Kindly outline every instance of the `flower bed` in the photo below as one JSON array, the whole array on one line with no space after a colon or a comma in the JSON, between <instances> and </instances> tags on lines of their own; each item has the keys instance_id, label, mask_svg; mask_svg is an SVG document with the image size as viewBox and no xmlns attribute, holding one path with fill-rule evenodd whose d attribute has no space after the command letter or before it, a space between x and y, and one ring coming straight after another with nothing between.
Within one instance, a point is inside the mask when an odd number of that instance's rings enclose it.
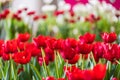
<instances>
[{"instance_id":1,"label":"flower bed","mask_svg":"<svg viewBox=\"0 0 120 80\"><path fill-rule=\"evenodd\" d=\"M80 36L78 40L77 40L73 38L61 39L63 38L57 39L52 37L40 35L34 38L32 38L32 43L30 40L29 42L30 36L28 33L23 34L19 34L17 38L16 39L8 40L4 42L3 40L0 40L0 56L1 54L0 63L0 71L1 69L0 75L1 73L0 78L3 79L12 79L16 80L21 79L50 80L108 80L112 79L113 80L116 78L120 79L119 76L119 68L120 62L119 64L120 54L120 48L118 44L114 42L117 38L117 37L116 33L112 32L113 33L107 33L105 32L101 34L101 36L103 41L94 41L96 35L94 34L87 33L83 35Z\"/></svg>"}]
</instances>

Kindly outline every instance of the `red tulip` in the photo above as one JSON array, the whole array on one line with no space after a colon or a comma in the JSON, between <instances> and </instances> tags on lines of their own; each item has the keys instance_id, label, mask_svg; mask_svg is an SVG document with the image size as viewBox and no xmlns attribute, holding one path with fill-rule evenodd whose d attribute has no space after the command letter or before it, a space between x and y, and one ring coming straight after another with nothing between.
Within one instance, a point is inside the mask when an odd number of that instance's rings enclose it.
<instances>
[{"instance_id":1,"label":"red tulip","mask_svg":"<svg viewBox=\"0 0 120 80\"><path fill-rule=\"evenodd\" d=\"M69 65L70 64L74 64L77 63L80 57L80 56L81 55L77 54L72 58L74 59L68 60Z\"/></svg>"},{"instance_id":2,"label":"red tulip","mask_svg":"<svg viewBox=\"0 0 120 80\"><path fill-rule=\"evenodd\" d=\"M49 61L54 61L54 56L55 58L54 54L54 50L53 50L48 47L44 49L45 54L46 58L47 56Z\"/></svg>"},{"instance_id":3,"label":"red tulip","mask_svg":"<svg viewBox=\"0 0 120 80\"><path fill-rule=\"evenodd\" d=\"M73 19L71 19L67 21L69 21L69 23L75 23L77 21Z\"/></svg>"},{"instance_id":4,"label":"red tulip","mask_svg":"<svg viewBox=\"0 0 120 80\"><path fill-rule=\"evenodd\" d=\"M68 59L69 60L73 59L76 53L77 53L76 51L75 48L72 48L71 46L68 46L68 44L66 44L65 40L61 43L62 47L61 46L60 53L62 57L65 59ZM70 45L70 44L69 45Z\"/></svg>"},{"instance_id":5,"label":"red tulip","mask_svg":"<svg viewBox=\"0 0 120 80\"><path fill-rule=\"evenodd\" d=\"M40 19L40 16L37 16L37 15L33 17L33 20L36 21Z\"/></svg>"},{"instance_id":6,"label":"red tulip","mask_svg":"<svg viewBox=\"0 0 120 80\"><path fill-rule=\"evenodd\" d=\"M74 66L70 67L68 67L66 71L66 67L65 70L68 80L93 80L93 75L94 75L92 70L81 70L78 68Z\"/></svg>"},{"instance_id":7,"label":"red tulip","mask_svg":"<svg viewBox=\"0 0 120 80\"><path fill-rule=\"evenodd\" d=\"M105 32L101 34L102 38L105 43L110 43L114 42L117 38L116 32L115 34L114 32L108 33Z\"/></svg>"},{"instance_id":8,"label":"red tulip","mask_svg":"<svg viewBox=\"0 0 120 80\"><path fill-rule=\"evenodd\" d=\"M56 40L57 39L53 38L47 37L47 38L45 42L47 47L52 48L50 49L54 49L54 44Z\"/></svg>"},{"instance_id":9,"label":"red tulip","mask_svg":"<svg viewBox=\"0 0 120 80\"><path fill-rule=\"evenodd\" d=\"M4 48L6 53L13 53L18 51L17 48L17 40L10 40L6 42Z\"/></svg>"},{"instance_id":10,"label":"red tulip","mask_svg":"<svg viewBox=\"0 0 120 80\"><path fill-rule=\"evenodd\" d=\"M54 14L54 16L58 16L64 14L64 11L62 11L58 10L60 11L55 11Z\"/></svg>"},{"instance_id":11,"label":"red tulip","mask_svg":"<svg viewBox=\"0 0 120 80\"><path fill-rule=\"evenodd\" d=\"M50 76L44 79L44 78L41 80L56 80L54 77Z\"/></svg>"},{"instance_id":12,"label":"red tulip","mask_svg":"<svg viewBox=\"0 0 120 80\"><path fill-rule=\"evenodd\" d=\"M99 15L97 18L94 14L90 14L89 16L85 18L85 21L90 21L88 22L94 23L100 20L100 19Z\"/></svg>"},{"instance_id":13,"label":"red tulip","mask_svg":"<svg viewBox=\"0 0 120 80\"><path fill-rule=\"evenodd\" d=\"M40 14L40 18L45 19L43 20L47 19L47 15L45 14L41 15Z\"/></svg>"},{"instance_id":14,"label":"red tulip","mask_svg":"<svg viewBox=\"0 0 120 80\"><path fill-rule=\"evenodd\" d=\"M17 13L17 14L21 14L22 12L22 10L18 10Z\"/></svg>"},{"instance_id":15,"label":"red tulip","mask_svg":"<svg viewBox=\"0 0 120 80\"><path fill-rule=\"evenodd\" d=\"M14 60L16 63L25 64L29 63L31 59L31 53L27 50L24 51L15 53L14 56Z\"/></svg>"},{"instance_id":16,"label":"red tulip","mask_svg":"<svg viewBox=\"0 0 120 80\"><path fill-rule=\"evenodd\" d=\"M104 46L105 52L103 56L104 58L110 61L114 62L115 59L119 59L120 55L120 47L116 44L107 44Z\"/></svg>"},{"instance_id":17,"label":"red tulip","mask_svg":"<svg viewBox=\"0 0 120 80\"><path fill-rule=\"evenodd\" d=\"M93 76L94 80L103 80L105 78L106 72L106 65L102 64L96 64L98 65L94 66L93 70L94 74L94 78Z\"/></svg>"},{"instance_id":18,"label":"red tulip","mask_svg":"<svg viewBox=\"0 0 120 80\"><path fill-rule=\"evenodd\" d=\"M65 80L65 78L58 78L60 79L56 79L59 80Z\"/></svg>"},{"instance_id":19,"label":"red tulip","mask_svg":"<svg viewBox=\"0 0 120 80\"><path fill-rule=\"evenodd\" d=\"M28 33L20 33L18 36L18 40L22 42L25 42L29 40L30 36L30 34Z\"/></svg>"},{"instance_id":20,"label":"red tulip","mask_svg":"<svg viewBox=\"0 0 120 80\"><path fill-rule=\"evenodd\" d=\"M4 52L4 46L3 48L4 42L3 40L0 40L0 58Z\"/></svg>"},{"instance_id":21,"label":"red tulip","mask_svg":"<svg viewBox=\"0 0 120 80\"><path fill-rule=\"evenodd\" d=\"M30 16L35 14L35 11L31 11L26 14Z\"/></svg>"},{"instance_id":22,"label":"red tulip","mask_svg":"<svg viewBox=\"0 0 120 80\"><path fill-rule=\"evenodd\" d=\"M4 53L3 51L2 55L2 59L5 61L10 60L10 54Z\"/></svg>"},{"instance_id":23,"label":"red tulip","mask_svg":"<svg viewBox=\"0 0 120 80\"><path fill-rule=\"evenodd\" d=\"M67 44L65 45L72 48L76 48L76 47L78 43L74 38L67 38L64 43L65 44Z\"/></svg>"},{"instance_id":24,"label":"red tulip","mask_svg":"<svg viewBox=\"0 0 120 80\"><path fill-rule=\"evenodd\" d=\"M24 51L25 49L25 47L26 43L18 41L17 44L18 48L20 51Z\"/></svg>"},{"instance_id":25,"label":"red tulip","mask_svg":"<svg viewBox=\"0 0 120 80\"><path fill-rule=\"evenodd\" d=\"M46 38L46 37L41 35L35 38L33 38L33 41L35 45L39 48L41 47L45 48L46 46L46 42L45 44Z\"/></svg>"},{"instance_id":26,"label":"red tulip","mask_svg":"<svg viewBox=\"0 0 120 80\"><path fill-rule=\"evenodd\" d=\"M58 50L62 48L62 44L64 40L63 39L60 39L56 40L53 44L53 48L56 50Z\"/></svg>"},{"instance_id":27,"label":"red tulip","mask_svg":"<svg viewBox=\"0 0 120 80\"><path fill-rule=\"evenodd\" d=\"M7 17L10 12L10 11L11 10L7 9L5 10L4 10L3 14Z\"/></svg>"},{"instance_id":28,"label":"red tulip","mask_svg":"<svg viewBox=\"0 0 120 80\"><path fill-rule=\"evenodd\" d=\"M72 11L70 11L70 16L73 17L75 16L75 13Z\"/></svg>"},{"instance_id":29,"label":"red tulip","mask_svg":"<svg viewBox=\"0 0 120 80\"><path fill-rule=\"evenodd\" d=\"M33 43L27 43L25 48L31 52L31 56L35 57L36 56L40 55L41 54L41 50L36 47Z\"/></svg>"},{"instance_id":30,"label":"red tulip","mask_svg":"<svg viewBox=\"0 0 120 80\"><path fill-rule=\"evenodd\" d=\"M12 17L12 18L17 20L20 21L23 19L17 14L13 14Z\"/></svg>"},{"instance_id":31,"label":"red tulip","mask_svg":"<svg viewBox=\"0 0 120 80\"><path fill-rule=\"evenodd\" d=\"M79 37L81 43L93 43L93 42L95 38L95 34L85 33L87 34L83 34L85 35Z\"/></svg>"},{"instance_id":32,"label":"red tulip","mask_svg":"<svg viewBox=\"0 0 120 80\"><path fill-rule=\"evenodd\" d=\"M78 53L85 54L87 54L91 52L93 47L93 45L92 44L88 44L84 43L83 44L79 43L76 49Z\"/></svg>"},{"instance_id":33,"label":"red tulip","mask_svg":"<svg viewBox=\"0 0 120 80\"><path fill-rule=\"evenodd\" d=\"M99 60L99 58L102 58L104 53L105 53L105 49L104 48L105 44L100 42L95 42L97 43L93 44L93 50L92 51L94 55L94 57L97 63Z\"/></svg>"}]
</instances>

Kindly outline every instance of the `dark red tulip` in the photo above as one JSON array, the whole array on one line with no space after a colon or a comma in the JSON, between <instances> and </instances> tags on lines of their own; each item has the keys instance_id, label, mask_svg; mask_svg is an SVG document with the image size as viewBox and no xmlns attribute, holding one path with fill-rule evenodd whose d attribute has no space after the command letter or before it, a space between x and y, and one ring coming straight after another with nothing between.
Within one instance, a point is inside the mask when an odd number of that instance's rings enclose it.
<instances>
[{"instance_id":1,"label":"dark red tulip","mask_svg":"<svg viewBox=\"0 0 120 80\"><path fill-rule=\"evenodd\" d=\"M64 43L65 44L67 44L65 45L72 48L76 48L77 44L78 44L77 40L76 40L73 38L67 38Z\"/></svg>"},{"instance_id":2,"label":"dark red tulip","mask_svg":"<svg viewBox=\"0 0 120 80\"><path fill-rule=\"evenodd\" d=\"M85 54L87 54L91 52L93 47L93 45L92 44L88 44L84 43L83 44L79 43L76 49L78 53Z\"/></svg>"},{"instance_id":3,"label":"dark red tulip","mask_svg":"<svg viewBox=\"0 0 120 80\"><path fill-rule=\"evenodd\" d=\"M40 16L37 16L37 15L33 17L33 20L36 21L40 19Z\"/></svg>"},{"instance_id":4,"label":"dark red tulip","mask_svg":"<svg viewBox=\"0 0 120 80\"><path fill-rule=\"evenodd\" d=\"M114 42L117 38L116 32L115 34L114 32L108 33L105 32L101 34L102 38L105 43L110 43Z\"/></svg>"},{"instance_id":5,"label":"dark red tulip","mask_svg":"<svg viewBox=\"0 0 120 80\"><path fill-rule=\"evenodd\" d=\"M72 11L70 11L70 16L73 17L75 16L75 13Z\"/></svg>"},{"instance_id":6,"label":"dark red tulip","mask_svg":"<svg viewBox=\"0 0 120 80\"><path fill-rule=\"evenodd\" d=\"M35 11L31 11L26 14L30 16L35 14Z\"/></svg>"},{"instance_id":7,"label":"dark red tulip","mask_svg":"<svg viewBox=\"0 0 120 80\"><path fill-rule=\"evenodd\" d=\"M94 14L90 14L89 16L85 18L85 21L89 21L90 23L94 23L100 20L100 19L99 15L97 18Z\"/></svg>"},{"instance_id":8,"label":"dark red tulip","mask_svg":"<svg viewBox=\"0 0 120 80\"><path fill-rule=\"evenodd\" d=\"M12 17L12 18L17 20L20 21L23 19L17 14L13 14Z\"/></svg>"},{"instance_id":9,"label":"dark red tulip","mask_svg":"<svg viewBox=\"0 0 120 80\"><path fill-rule=\"evenodd\" d=\"M64 11L59 10L54 12L54 16L58 16L64 14Z\"/></svg>"},{"instance_id":10,"label":"dark red tulip","mask_svg":"<svg viewBox=\"0 0 120 80\"><path fill-rule=\"evenodd\" d=\"M24 11L27 11L29 9L27 8L23 8Z\"/></svg>"},{"instance_id":11,"label":"dark red tulip","mask_svg":"<svg viewBox=\"0 0 120 80\"><path fill-rule=\"evenodd\" d=\"M22 10L18 10L17 13L17 14L21 14L22 12Z\"/></svg>"},{"instance_id":12,"label":"dark red tulip","mask_svg":"<svg viewBox=\"0 0 120 80\"><path fill-rule=\"evenodd\" d=\"M77 21L73 19L71 19L67 21L69 21L69 23L75 23Z\"/></svg>"},{"instance_id":13,"label":"dark red tulip","mask_svg":"<svg viewBox=\"0 0 120 80\"><path fill-rule=\"evenodd\" d=\"M76 50L74 49L76 48L72 48L70 45L69 47L67 43L66 45L65 39L61 44L62 46L60 50L60 53L63 58L66 59L70 60L74 58L75 54L77 54Z\"/></svg>"},{"instance_id":14,"label":"dark red tulip","mask_svg":"<svg viewBox=\"0 0 120 80\"><path fill-rule=\"evenodd\" d=\"M54 61L54 56L55 58L54 54L54 50L53 50L48 47L44 49L45 54L46 58L47 56L49 61Z\"/></svg>"},{"instance_id":15,"label":"dark red tulip","mask_svg":"<svg viewBox=\"0 0 120 80\"><path fill-rule=\"evenodd\" d=\"M104 48L105 44L101 42L97 42L93 44L93 50L92 50L94 57L96 61L97 63L101 57L102 59L104 52L105 54L105 49Z\"/></svg>"},{"instance_id":16,"label":"dark red tulip","mask_svg":"<svg viewBox=\"0 0 120 80\"><path fill-rule=\"evenodd\" d=\"M45 14L41 15L40 14L40 18L45 20L46 18L47 20L47 15Z\"/></svg>"},{"instance_id":17,"label":"dark red tulip","mask_svg":"<svg viewBox=\"0 0 120 80\"><path fill-rule=\"evenodd\" d=\"M70 64L74 64L77 63L80 57L80 56L81 55L77 54L72 58L74 59L68 60L69 65Z\"/></svg>"}]
</instances>

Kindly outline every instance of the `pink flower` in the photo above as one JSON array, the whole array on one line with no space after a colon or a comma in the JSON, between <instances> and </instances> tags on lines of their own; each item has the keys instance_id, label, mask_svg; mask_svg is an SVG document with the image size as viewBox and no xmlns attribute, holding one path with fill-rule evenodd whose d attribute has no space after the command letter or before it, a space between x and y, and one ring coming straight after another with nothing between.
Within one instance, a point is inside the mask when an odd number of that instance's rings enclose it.
<instances>
[{"instance_id":1,"label":"pink flower","mask_svg":"<svg viewBox=\"0 0 120 80\"><path fill-rule=\"evenodd\" d=\"M77 4L79 3L84 4L88 3L88 0L66 0L64 1L72 6L70 7L72 7Z\"/></svg>"},{"instance_id":2,"label":"pink flower","mask_svg":"<svg viewBox=\"0 0 120 80\"><path fill-rule=\"evenodd\" d=\"M110 4L118 10L120 10L120 0L113 0L113 2L110 0L100 0L101 2L104 1L105 1L105 2Z\"/></svg>"}]
</instances>

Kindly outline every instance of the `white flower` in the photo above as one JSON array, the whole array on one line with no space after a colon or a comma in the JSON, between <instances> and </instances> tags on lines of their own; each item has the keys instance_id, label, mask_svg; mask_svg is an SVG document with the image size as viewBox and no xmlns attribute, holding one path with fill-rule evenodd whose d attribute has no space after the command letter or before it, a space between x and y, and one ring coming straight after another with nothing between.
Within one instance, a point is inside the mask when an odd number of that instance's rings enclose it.
<instances>
[{"instance_id":1,"label":"white flower","mask_svg":"<svg viewBox=\"0 0 120 80\"><path fill-rule=\"evenodd\" d=\"M42 7L42 11L45 12L52 12L56 10L56 6L54 5L45 5Z\"/></svg>"},{"instance_id":2,"label":"white flower","mask_svg":"<svg viewBox=\"0 0 120 80\"><path fill-rule=\"evenodd\" d=\"M49 4L54 0L43 0L44 3Z\"/></svg>"},{"instance_id":3,"label":"white flower","mask_svg":"<svg viewBox=\"0 0 120 80\"><path fill-rule=\"evenodd\" d=\"M64 16L63 15L59 15L58 17L57 15L56 22L59 24L64 24Z\"/></svg>"},{"instance_id":4,"label":"white flower","mask_svg":"<svg viewBox=\"0 0 120 80\"><path fill-rule=\"evenodd\" d=\"M86 6L82 4L78 4L74 6L73 9L74 12L79 14L82 15L86 15L88 12L88 10Z\"/></svg>"},{"instance_id":5,"label":"white flower","mask_svg":"<svg viewBox=\"0 0 120 80\"><path fill-rule=\"evenodd\" d=\"M54 33L58 33L59 30L57 26L54 26L52 29Z\"/></svg>"},{"instance_id":6,"label":"white flower","mask_svg":"<svg viewBox=\"0 0 120 80\"><path fill-rule=\"evenodd\" d=\"M74 29L73 32L73 34L78 34L78 29Z\"/></svg>"}]
</instances>

